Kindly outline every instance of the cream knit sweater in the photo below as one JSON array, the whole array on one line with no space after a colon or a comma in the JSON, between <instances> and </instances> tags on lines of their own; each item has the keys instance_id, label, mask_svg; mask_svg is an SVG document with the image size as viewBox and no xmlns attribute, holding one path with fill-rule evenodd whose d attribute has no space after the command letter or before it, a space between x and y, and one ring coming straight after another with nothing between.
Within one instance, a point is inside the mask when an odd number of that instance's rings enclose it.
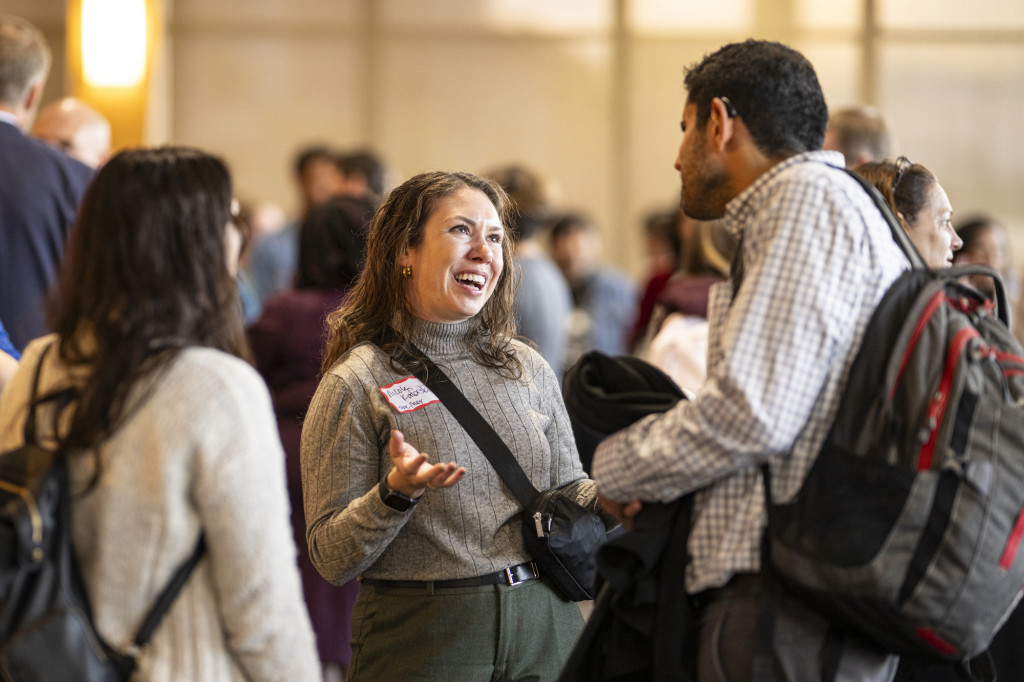
<instances>
[{"instance_id":1,"label":"cream knit sweater","mask_svg":"<svg viewBox=\"0 0 1024 682\"><path fill-rule=\"evenodd\" d=\"M207 551L160 626L141 661L134 680L212 682L243 680L319 681L319 664L297 573L284 478L284 462L267 391L257 372L241 360L211 349L191 348L182 351L158 380L149 395L100 449L104 470L96 489L72 499L72 538L99 632L114 647L127 644L170 575L193 550L201 531L206 535ZM29 344L18 372L0 398L0 444L4 451L20 443L32 377L43 348L54 339L47 337ZM70 376L54 349L46 355L40 386L43 391L69 384ZM90 456L71 459L73 492L91 476Z\"/></svg>"}]
</instances>

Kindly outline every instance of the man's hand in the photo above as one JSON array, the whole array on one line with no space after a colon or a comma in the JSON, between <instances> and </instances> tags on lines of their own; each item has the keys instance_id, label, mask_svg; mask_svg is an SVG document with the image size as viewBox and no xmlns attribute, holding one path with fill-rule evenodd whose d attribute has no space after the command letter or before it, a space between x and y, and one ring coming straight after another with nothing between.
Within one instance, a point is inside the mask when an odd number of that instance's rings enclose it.
<instances>
[{"instance_id":1,"label":"man's hand","mask_svg":"<svg viewBox=\"0 0 1024 682\"><path fill-rule=\"evenodd\" d=\"M402 432L393 429L389 444L390 455L394 466L387 476L387 485L390 489L412 497L419 497L429 488L446 488L455 485L466 472L465 467L459 467L453 462L431 465L428 461L427 455L418 451L404 440Z\"/></svg>"},{"instance_id":2,"label":"man's hand","mask_svg":"<svg viewBox=\"0 0 1024 682\"><path fill-rule=\"evenodd\" d=\"M598 500L604 510L619 520L626 529L632 530L634 517L638 514L642 507L642 501L636 500L626 503L621 503L610 499L598 492L597 494Z\"/></svg>"}]
</instances>

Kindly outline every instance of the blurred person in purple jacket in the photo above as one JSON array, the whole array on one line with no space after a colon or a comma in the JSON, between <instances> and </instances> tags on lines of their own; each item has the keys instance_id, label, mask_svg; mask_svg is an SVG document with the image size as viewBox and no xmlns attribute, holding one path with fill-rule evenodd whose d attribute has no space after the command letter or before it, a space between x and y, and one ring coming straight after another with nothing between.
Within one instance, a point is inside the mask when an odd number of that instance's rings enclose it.
<instances>
[{"instance_id":1,"label":"blurred person in purple jacket","mask_svg":"<svg viewBox=\"0 0 1024 682\"><path fill-rule=\"evenodd\" d=\"M325 581L311 564L306 543L299 457L299 447L303 418L319 382L325 315L340 304L363 265L366 229L375 209L372 200L347 197L337 197L312 210L300 225L296 286L269 298L260 317L247 331L258 368L271 390L280 436L286 453L287 473L295 541L299 549L299 563L305 598L317 639L317 645L327 680L343 679L351 657L351 611L360 586L356 580L339 587Z\"/></svg>"}]
</instances>

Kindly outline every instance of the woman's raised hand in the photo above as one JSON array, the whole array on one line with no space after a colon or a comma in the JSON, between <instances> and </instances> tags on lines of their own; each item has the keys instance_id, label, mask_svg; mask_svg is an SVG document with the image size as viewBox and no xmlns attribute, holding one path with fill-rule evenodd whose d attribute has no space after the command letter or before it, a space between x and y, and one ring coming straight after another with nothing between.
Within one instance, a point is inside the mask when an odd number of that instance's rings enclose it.
<instances>
[{"instance_id":1,"label":"woman's raised hand","mask_svg":"<svg viewBox=\"0 0 1024 682\"><path fill-rule=\"evenodd\" d=\"M393 429L389 443L389 449L393 467L387 478L387 484L390 489L412 497L419 497L428 488L447 488L457 483L465 473L465 468L457 466L454 462L430 464L426 454L422 453L405 441L402 432Z\"/></svg>"}]
</instances>

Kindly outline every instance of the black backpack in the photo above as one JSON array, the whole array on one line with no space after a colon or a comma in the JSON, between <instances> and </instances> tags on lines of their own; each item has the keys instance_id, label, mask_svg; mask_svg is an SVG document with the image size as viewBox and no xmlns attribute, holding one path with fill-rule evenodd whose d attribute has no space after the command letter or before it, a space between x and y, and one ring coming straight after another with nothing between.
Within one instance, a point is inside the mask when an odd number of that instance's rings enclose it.
<instances>
[{"instance_id":1,"label":"black backpack","mask_svg":"<svg viewBox=\"0 0 1024 682\"><path fill-rule=\"evenodd\" d=\"M37 398L41 370L48 346L36 367L22 446L0 454L0 678L7 682L39 682L68 679L85 682L111 682L130 679L140 648L146 644L206 549L201 537L194 554L181 565L157 599L127 651L118 651L103 640L94 628L91 611L71 545L69 510L69 487L66 455L41 447L36 434L36 413L40 405L55 402L57 416L74 396L69 389Z\"/></svg>"},{"instance_id":2,"label":"black backpack","mask_svg":"<svg viewBox=\"0 0 1024 682\"><path fill-rule=\"evenodd\" d=\"M873 187L868 187L914 267L895 280L874 313L854 362L832 430L793 502L769 505L768 551L773 574L842 627L861 633L891 652L947 661L965 661L984 653L1024 587L1024 437L1024 350L1009 331L1005 293L996 272L977 265L929 271ZM996 304L957 280L971 274L989 275L996 284Z\"/></svg>"}]
</instances>

